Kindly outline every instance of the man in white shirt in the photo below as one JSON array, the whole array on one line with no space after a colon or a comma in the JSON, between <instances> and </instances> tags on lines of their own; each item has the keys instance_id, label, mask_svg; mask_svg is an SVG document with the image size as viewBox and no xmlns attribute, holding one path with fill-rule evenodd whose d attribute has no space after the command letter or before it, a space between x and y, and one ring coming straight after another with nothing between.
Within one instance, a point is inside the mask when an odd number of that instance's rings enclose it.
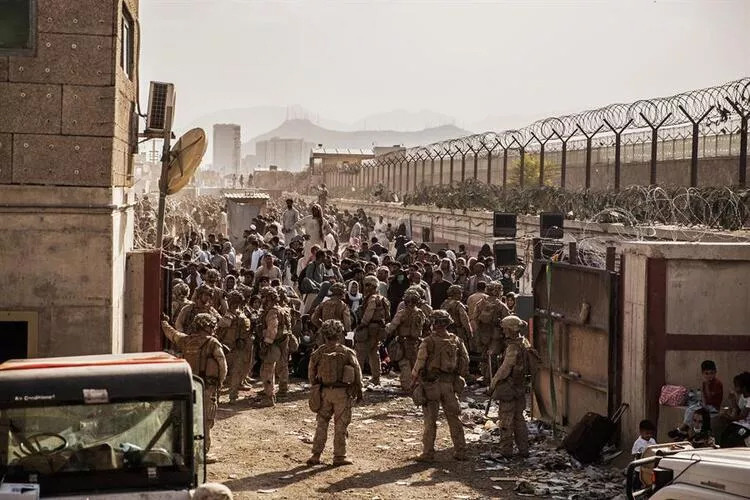
<instances>
[{"instance_id":1,"label":"man in white shirt","mask_svg":"<svg viewBox=\"0 0 750 500\"><path fill-rule=\"evenodd\" d=\"M360 223L359 219L355 217L355 222L351 230L349 244L358 248L361 242L362 226Z\"/></svg>"},{"instance_id":2,"label":"man in white shirt","mask_svg":"<svg viewBox=\"0 0 750 500\"><path fill-rule=\"evenodd\" d=\"M384 220L383 216L379 216L379 220L374 226L374 234L378 241L382 245L387 245L387 235L386 237L387 226Z\"/></svg>"},{"instance_id":3,"label":"man in white shirt","mask_svg":"<svg viewBox=\"0 0 750 500\"><path fill-rule=\"evenodd\" d=\"M281 280L282 276L281 270L276 266L275 267L273 263L274 259L272 254L265 254L262 259L263 265L256 270L255 277L256 284L261 277L267 277L271 283L275 278Z\"/></svg>"},{"instance_id":4,"label":"man in white shirt","mask_svg":"<svg viewBox=\"0 0 750 500\"><path fill-rule=\"evenodd\" d=\"M282 215L282 231L284 240L289 242L298 234L295 226L301 217L299 211L293 207L293 199L286 199L287 208Z\"/></svg>"},{"instance_id":5,"label":"man in white shirt","mask_svg":"<svg viewBox=\"0 0 750 500\"><path fill-rule=\"evenodd\" d=\"M261 262L262 257L265 253L260 247L260 243L254 239L250 241L249 249L251 250L250 265L250 269L255 272L258 268Z\"/></svg>"}]
</instances>

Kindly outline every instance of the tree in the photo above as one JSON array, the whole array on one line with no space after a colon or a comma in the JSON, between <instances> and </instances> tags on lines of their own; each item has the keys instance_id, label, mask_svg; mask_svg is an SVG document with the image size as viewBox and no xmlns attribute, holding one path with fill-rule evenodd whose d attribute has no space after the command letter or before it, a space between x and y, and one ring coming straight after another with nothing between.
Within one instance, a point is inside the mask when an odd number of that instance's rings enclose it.
<instances>
[{"instance_id":1,"label":"tree","mask_svg":"<svg viewBox=\"0 0 750 500\"><path fill-rule=\"evenodd\" d=\"M540 158L538 153L526 153L524 156L524 187L533 187L539 185L540 163ZM550 157L545 157L544 170L544 185L549 186L555 186L560 184L560 165L551 161ZM508 185L520 185L520 157L509 165L508 170L507 181Z\"/></svg>"}]
</instances>

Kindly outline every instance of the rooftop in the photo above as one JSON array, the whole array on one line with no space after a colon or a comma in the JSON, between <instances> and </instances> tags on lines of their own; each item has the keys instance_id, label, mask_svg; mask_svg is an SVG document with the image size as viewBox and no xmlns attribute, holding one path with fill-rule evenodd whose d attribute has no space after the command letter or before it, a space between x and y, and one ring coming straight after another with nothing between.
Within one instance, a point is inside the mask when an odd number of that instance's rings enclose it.
<instances>
[{"instance_id":1,"label":"rooftop","mask_svg":"<svg viewBox=\"0 0 750 500\"><path fill-rule=\"evenodd\" d=\"M357 149L335 148L330 148L321 147L312 149L312 156L353 156L374 157L374 153L372 149Z\"/></svg>"}]
</instances>

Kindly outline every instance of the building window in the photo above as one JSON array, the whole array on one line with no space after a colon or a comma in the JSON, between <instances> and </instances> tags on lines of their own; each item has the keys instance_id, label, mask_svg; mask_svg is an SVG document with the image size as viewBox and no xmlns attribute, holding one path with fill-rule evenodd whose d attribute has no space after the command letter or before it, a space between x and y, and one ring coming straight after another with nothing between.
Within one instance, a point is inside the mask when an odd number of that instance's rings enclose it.
<instances>
[{"instance_id":1,"label":"building window","mask_svg":"<svg viewBox=\"0 0 750 500\"><path fill-rule=\"evenodd\" d=\"M36 0L0 0L0 55L29 55L34 53L36 39Z\"/></svg>"},{"instance_id":2,"label":"building window","mask_svg":"<svg viewBox=\"0 0 750 500\"><path fill-rule=\"evenodd\" d=\"M120 63L123 70L127 77L132 80L134 67L134 51L135 47L134 40L134 25L133 18L125 8L123 9L121 36L121 52Z\"/></svg>"}]
</instances>

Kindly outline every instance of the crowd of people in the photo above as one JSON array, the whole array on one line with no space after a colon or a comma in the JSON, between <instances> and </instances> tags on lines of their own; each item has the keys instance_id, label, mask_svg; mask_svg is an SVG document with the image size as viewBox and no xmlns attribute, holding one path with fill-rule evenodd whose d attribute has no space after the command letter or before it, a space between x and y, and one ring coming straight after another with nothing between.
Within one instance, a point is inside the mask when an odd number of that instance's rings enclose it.
<instances>
[{"instance_id":1,"label":"crowd of people","mask_svg":"<svg viewBox=\"0 0 750 500\"><path fill-rule=\"evenodd\" d=\"M346 464L345 438L353 401L360 399L367 384L378 386L382 375L397 371L402 391L424 407L425 425L422 460L430 460L434 454L435 425L441 405L448 420L456 459L466 458L458 397L467 382L487 384L497 395L510 441L504 442L503 453L513 454L513 429L517 430L516 444L521 455L529 454L523 419L528 375L535 363L532 349L522 336L526 323L515 315L517 284L524 267L497 268L488 245L471 257L464 247L436 249L411 241L407 225L401 221L374 220L363 212L340 211L328 204L326 186L321 186L317 204L298 199L271 201L264 212L253 219L244 233L241 248L235 248L225 233L190 232L183 242L170 236L163 244L173 258L171 313L163 317L163 330L173 350L182 354L205 383L206 425L211 428L222 388L228 391L229 404L237 402L241 392L250 390L254 377L263 381L260 406L272 406L288 392L290 372L311 381L310 405L319 417L310 465L319 463L330 418L334 418L334 464Z\"/></svg>"},{"instance_id":2,"label":"crowd of people","mask_svg":"<svg viewBox=\"0 0 750 500\"><path fill-rule=\"evenodd\" d=\"M171 314L164 316L163 329L174 350L182 353L205 383L206 428L212 427L222 387L228 391L229 404L237 402L242 391L250 391L252 379L261 379L260 406L273 406L288 393L290 373L310 380L310 408L317 413L318 422L309 465L319 464L330 420L334 418L334 465L348 464L345 441L353 403L362 399L364 387L380 385L381 375L397 371L402 391L424 408L423 451L418 460L432 460L439 407L443 408L453 441L455 459L465 459L466 450L458 398L467 383L484 384L499 407L500 451L505 456L528 455L529 447L523 413L526 408L528 388L539 358L526 339L528 324L516 314L518 281L524 271L524 266L497 267L488 244L470 256L462 244L455 249L412 241L407 223L370 217L362 211L341 211L328 204L326 186L320 186L317 204L299 199L274 200L248 225L239 248L234 248L226 233L191 232L183 242L171 237L164 244L174 259ZM708 361L702 367L704 377L703 400L696 403L672 437L711 445L707 431L724 394L715 382L716 366ZM730 413L721 413L732 442L742 442L748 419L748 373L735 376L735 399ZM653 439L653 424L643 421L634 455Z\"/></svg>"}]
</instances>

